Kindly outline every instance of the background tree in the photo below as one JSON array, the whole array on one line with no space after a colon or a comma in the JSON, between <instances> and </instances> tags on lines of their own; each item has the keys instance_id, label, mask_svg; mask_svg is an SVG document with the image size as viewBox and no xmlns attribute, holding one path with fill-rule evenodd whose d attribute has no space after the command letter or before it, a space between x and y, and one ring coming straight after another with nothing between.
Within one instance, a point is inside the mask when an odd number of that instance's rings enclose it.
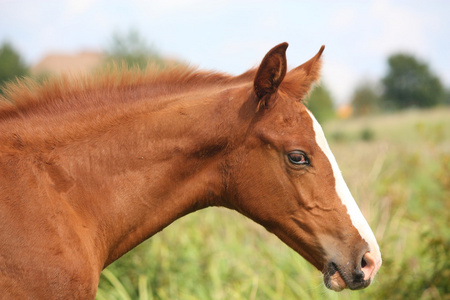
<instances>
[{"instance_id":1,"label":"background tree","mask_svg":"<svg viewBox=\"0 0 450 300\"><path fill-rule=\"evenodd\" d=\"M364 82L356 88L351 100L351 104L353 108L353 112L356 116L373 114L380 110L381 94L378 87L374 83L368 82Z\"/></svg>"},{"instance_id":2,"label":"background tree","mask_svg":"<svg viewBox=\"0 0 450 300\"><path fill-rule=\"evenodd\" d=\"M444 90L439 78L432 73L426 63L421 62L411 55L403 54L396 54L388 57L388 65L389 67L387 75L382 80L384 89L383 98L384 105L388 108L401 109L409 107L431 107L443 101L444 95Z\"/></svg>"},{"instance_id":3,"label":"background tree","mask_svg":"<svg viewBox=\"0 0 450 300\"><path fill-rule=\"evenodd\" d=\"M149 62L156 65L162 66L165 62L157 52L157 51L148 45L144 38L140 35L138 31L132 30L126 34L114 33L112 37L109 45L106 50L107 55L106 59L107 63L114 62L120 66L124 62L128 67L138 67L142 69L146 68Z\"/></svg>"},{"instance_id":4,"label":"background tree","mask_svg":"<svg viewBox=\"0 0 450 300\"><path fill-rule=\"evenodd\" d=\"M333 101L330 93L326 87L322 84L315 87L309 96L306 102L308 108L314 115L319 122L325 122L335 117L335 111Z\"/></svg>"},{"instance_id":5,"label":"background tree","mask_svg":"<svg viewBox=\"0 0 450 300\"><path fill-rule=\"evenodd\" d=\"M444 105L450 105L450 89L447 89L445 93L444 99L443 102Z\"/></svg>"},{"instance_id":6,"label":"background tree","mask_svg":"<svg viewBox=\"0 0 450 300\"><path fill-rule=\"evenodd\" d=\"M0 93L2 93L2 88L4 84L8 81L12 80L18 76L24 76L28 74L28 69L18 53L9 42L4 42L0 49Z\"/></svg>"}]
</instances>

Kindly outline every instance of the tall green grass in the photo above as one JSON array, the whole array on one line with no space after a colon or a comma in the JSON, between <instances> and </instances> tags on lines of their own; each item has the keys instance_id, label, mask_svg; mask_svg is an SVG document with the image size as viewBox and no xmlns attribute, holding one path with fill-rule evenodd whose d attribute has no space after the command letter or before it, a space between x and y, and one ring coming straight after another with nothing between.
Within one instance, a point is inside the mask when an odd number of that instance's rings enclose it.
<instances>
[{"instance_id":1,"label":"tall green grass","mask_svg":"<svg viewBox=\"0 0 450 300\"><path fill-rule=\"evenodd\" d=\"M450 109L443 109L424 111L410 111L398 114L327 123L324 129L347 182L361 209L372 227L380 245L383 257L383 264L373 284L367 289L360 291L345 291L338 293L327 290L322 284L322 275L302 258L258 225L234 212L219 208L209 208L184 217L133 250L103 271L96 299L352 299L450 299Z\"/></svg>"}]
</instances>

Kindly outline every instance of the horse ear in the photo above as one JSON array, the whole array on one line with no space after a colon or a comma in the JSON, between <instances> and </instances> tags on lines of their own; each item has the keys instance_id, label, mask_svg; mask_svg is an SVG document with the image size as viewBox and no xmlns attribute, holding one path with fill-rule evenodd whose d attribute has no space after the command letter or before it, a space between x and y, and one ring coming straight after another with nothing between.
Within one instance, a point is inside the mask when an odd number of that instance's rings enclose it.
<instances>
[{"instance_id":1,"label":"horse ear","mask_svg":"<svg viewBox=\"0 0 450 300\"><path fill-rule=\"evenodd\" d=\"M321 66L321 56L324 50L325 46L322 46L317 54L312 58L306 62L294 69L288 72L285 79L282 84L283 90L287 92L291 96L298 100L302 100L311 88L312 85L319 79Z\"/></svg>"},{"instance_id":2,"label":"horse ear","mask_svg":"<svg viewBox=\"0 0 450 300\"><path fill-rule=\"evenodd\" d=\"M283 80L286 74L287 67L286 56L286 50L288 46L288 43L283 43L278 45L273 48L266 54L261 63L256 74L254 82L254 90L257 96L260 100L267 95L271 95L275 93Z\"/></svg>"},{"instance_id":3,"label":"horse ear","mask_svg":"<svg viewBox=\"0 0 450 300\"><path fill-rule=\"evenodd\" d=\"M320 64L317 64L326 46L322 45L318 53L312 58L306 62L294 69L295 70L303 70L305 71L307 76L309 76L313 73L315 73L316 69L320 68Z\"/></svg>"}]
</instances>

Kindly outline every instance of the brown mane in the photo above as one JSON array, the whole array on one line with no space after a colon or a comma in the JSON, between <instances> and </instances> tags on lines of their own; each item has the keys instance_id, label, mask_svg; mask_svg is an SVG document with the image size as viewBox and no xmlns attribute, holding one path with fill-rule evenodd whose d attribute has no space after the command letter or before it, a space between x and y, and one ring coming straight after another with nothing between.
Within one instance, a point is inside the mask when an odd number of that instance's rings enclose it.
<instances>
[{"instance_id":1,"label":"brown mane","mask_svg":"<svg viewBox=\"0 0 450 300\"><path fill-rule=\"evenodd\" d=\"M246 81L252 79L255 69L236 77L223 73L202 71L187 65L173 65L161 70L153 66L148 67L144 72L134 68L121 67L114 65L104 71L76 76L68 74L60 76L51 77L40 84L29 78L21 79L6 85L4 97L0 95L0 120L27 114L35 111L51 113L78 106L86 106L86 101L100 105L104 102L119 101L126 101L130 98L118 97L122 93L133 91L133 98L139 98L145 95L161 95L194 89ZM99 91L108 92L114 95L113 99L106 97L104 93L100 94ZM92 94L97 92L100 97L86 97L85 94ZM76 97L77 101L69 101ZM48 108L42 110L42 106Z\"/></svg>"},{"instance_id":2,"label":"brown mane","mask_svg":"<svg viewBox=\"0 0 450 300\"><path fill-rule=\"evenodd\" d=\"M223 73L203 71L187 65L178 64L169 66L162 70L153 65L142 71L135 68L114 65L106 70L100 71L94 73L75 76L68 74L51 77L40 84L30 78L19 79L6 85L4 96L0 95L0 120L27 114L37 111L41 114L45 112L52 114L56 111L66 110L79 106L85 106L87 99L92 104L101 105L105 102L111 103L112 99L105 97L103 93L98 93L105 90L115 94L113 98L119 101L127 101L127 97L118 97L118 95L133 90L133 98L139 98L145 95L161 95L194 89L235 83L250 82L255 77L256 69L251 69L239 76L233 76ZM280 88L281 91L301 101L310 89L311 84L317 81L320 75L319 68L314 69L312 73L308 74L302 69L297 68L289 72ZM96 91L101 97L86 97L87 94L95 93ZM78 101L72 101L75 97ZM42 110L42 106L48 108ZM321 62L317 61L319 67Z\"/></svg>"}]
</instances>

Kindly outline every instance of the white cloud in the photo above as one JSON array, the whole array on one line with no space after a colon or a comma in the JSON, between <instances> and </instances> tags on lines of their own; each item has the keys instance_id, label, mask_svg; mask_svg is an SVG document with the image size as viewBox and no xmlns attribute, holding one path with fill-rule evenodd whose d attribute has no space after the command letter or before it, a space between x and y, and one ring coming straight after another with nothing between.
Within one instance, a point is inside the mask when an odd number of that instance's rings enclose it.
<instances>
[{"instance_id":1,"label":"white cloud","mask_svg":"<svg viewBox=\"0 0 450 300\"><path fill-rule=\"evenodd\" d=\"M334 13L330 21L329 22L330 26L332 27L334 31L338 31L349 30L357 21L357 12L355 8L356 7L350 6L352 7L346 6L342 6Z\"/></svg>"},{"instance_id":2,"label":"white cloud","mask_svg":"<svg viewBox=\"0 0 450 300\"><path fill-rule=\"evenodd\" d=\"M69 14L80 14L84 12L94 5L96 1L97 0L66 0L66 13Z\"/></svg>"},{"instance_id":3,"label":"white cloud","mask_svg":"<svg viewBox=\"0 0 450 300\"><path fill-rule=\"evenodd\" d=\"M372 35L372 39L366 38L367 46L366 50L379 54L388 55L396 51L412 49L416 52L423 53L429 51L427 40L427 34L426 30L429 20L426 14L414 10L412 6L408 6L407 2L402 6L390 1L384 0L377 0L373 2L371 10L374 25L379 27L378 34ZM376 34L376 27L374 31Z\"/></svg>"},{"instance_id":4,"label":"white cloud","mask_svg":"<svg viewBox=\"0 0 450 300\"><path fill-rule=\"evenodd\" d=\"M129 3L138 7L142 13L149 17L157 19L175 15L180 12L184 14L195 14L197 15L206 14L212 11L220 11L221 7L227 4L226 1L195 0L186 1L184 0L169 0L159 1L137 0L131 0Z\"/></svg>"}]
</instances>

